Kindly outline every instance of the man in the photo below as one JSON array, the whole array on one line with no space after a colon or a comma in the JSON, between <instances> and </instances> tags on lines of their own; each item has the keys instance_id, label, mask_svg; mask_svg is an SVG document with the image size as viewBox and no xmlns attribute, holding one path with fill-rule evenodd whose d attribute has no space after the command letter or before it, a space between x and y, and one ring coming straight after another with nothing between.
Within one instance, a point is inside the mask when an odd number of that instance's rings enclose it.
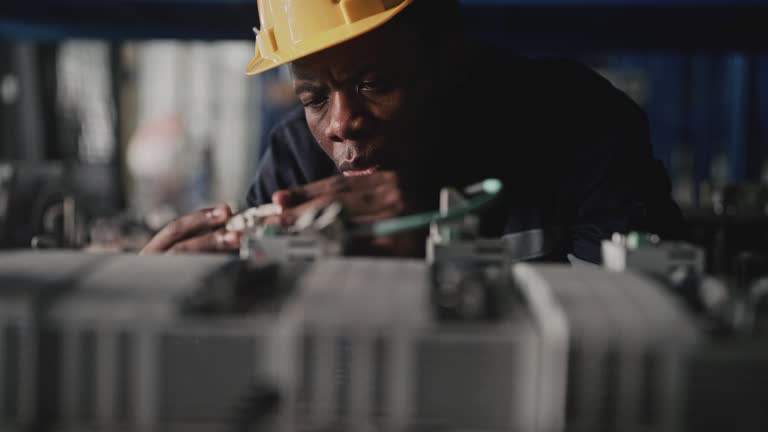
<instances>
[{"instance_id":1,"label":"man","mask_svg":"<svg viewBox=\"0 0 768 432\"><path fill-rule=\"evenodd\" d=\"M513 242L522 233L536 233L537 239L528 257L563 261L569 254L591 262L600 262L599 242L613 233L635 229L655 232L665 236L679 236L683 228L681 213L670 197L666 172L652 157L647 123L643 112L623 94L586 67L566 62L538 61L495 54L463 43L455 1L439 0L259 0L262 28L257 38L257 53L248 70L252 75L290 61L294 89L304 108L289 115L272 133L269 148L246 200L253 206L271 201L283 207L283 213L269 222L291 224L305 209L340 201L353 222L368 223L434 207L440 186L460 187L494 176L506 184L503 199L482 215L480 229L484 236L507 236ZM190 214L170 224L147 245L145 252L209 251L235 249L239 240L236 234L219 230L231 213L225 206ZM380 252L407 255L419 252L424 233L389 239L376 239L370 244Z\"/></svg>"}]
</instances>

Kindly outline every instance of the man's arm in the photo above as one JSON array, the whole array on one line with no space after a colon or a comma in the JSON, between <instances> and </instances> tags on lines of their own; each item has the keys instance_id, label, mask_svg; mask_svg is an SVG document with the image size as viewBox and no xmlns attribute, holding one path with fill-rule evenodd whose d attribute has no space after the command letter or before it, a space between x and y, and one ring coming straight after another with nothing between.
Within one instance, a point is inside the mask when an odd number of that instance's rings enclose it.
<instances>
[{"instance_id":1,"label":"man's arm","mask_svg":"<svg viewBox=\"0 0 768 432\"><path fill-rule=\"evenodd\" d=\"M256 206L267 203L272 202L272 195L279 190L289 189L306 184L337 174L335 167L329 157L322 152L309 131L302 109L297 109L289 114L272 131L269 136L268 147L259 166L257 173L247 193L246 200L248 206Z\"/></svg>"},{"instance_id":2,"label":"man's arm","mask_svg":"<svg viewBox=\"0 0 768 432\"><path fill-rule=\"evenodd\" d=\"M580 258L595 262L601 262L600 241L611 237L612 233L636 230L656 233L666 238L680 238L685 236L685 227L681 212L671 197L669 179L663 165L653 158L648 123L645 113L627 96L596 75L586 79L593 82L581 88L591 89L591 94L581 95L588 114L580 117L584 134L575 148L565 177L579 180L564 182L565 196L571 198L575 211L570 229L572 253Z\"/></svg>"}]
</instances>

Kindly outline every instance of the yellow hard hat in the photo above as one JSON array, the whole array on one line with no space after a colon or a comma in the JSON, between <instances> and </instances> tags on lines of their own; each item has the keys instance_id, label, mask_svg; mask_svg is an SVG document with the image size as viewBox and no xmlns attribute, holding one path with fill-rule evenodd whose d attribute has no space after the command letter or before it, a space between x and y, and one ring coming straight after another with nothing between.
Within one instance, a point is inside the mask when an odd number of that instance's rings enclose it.
<instances>
[{"instance_id":1,"label":"yellow hard hat","mask_svg":"<svg viewBox=\"0 0 768 432\"><path fill-rule=\"evenodd\" d=\"M257 32L255 54L246 71L247 75L255 75L341 43L381 26L400 12L415 0L257 0L261 26Z\"/></svg>"}]
</instances>

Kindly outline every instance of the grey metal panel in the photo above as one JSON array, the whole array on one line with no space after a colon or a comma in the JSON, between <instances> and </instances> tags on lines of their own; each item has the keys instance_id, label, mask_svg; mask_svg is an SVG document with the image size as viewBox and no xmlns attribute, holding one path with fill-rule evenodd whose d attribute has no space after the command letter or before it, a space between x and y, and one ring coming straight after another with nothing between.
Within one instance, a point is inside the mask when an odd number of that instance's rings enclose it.
<instances>
[{"instance_id":1,"label":"grey metal panel","mask_svg":"<svg viewBox=\"0 0 768 432\"><path fill-rule=\"evenodd\" d=\"M0 327L0 358L0 389L0 418L7 421L19 418L19 407L21 400L20 390L23 384L21 371L22 355L22 351L21 330L18 325L10 323L3 323Z\"/></svg>"},{"instance_id":2,"label":"grey metal panel","mask_svg":"<svg viewBox=\"0 0 768 432\"><path fill-rule=\"evenodd\" d=\"M30 299L36 299L41 296L84 275L107 257L70 251L51 251L41 252L29 250L25 251L0 252L0 298L6 298L12 296L19 296Z\"/></svg>"},{"instance_id":3,"label":"grey metal panel","mask_svg":"<svg viewBox=\"0 0 768 432\"><path fill-rule=\"evenodd\" d=\"M22 424L30 424L37 416L38 400L48 400L48 395L38 393L39 389L47 390L47 383L38 381L38 362L41 351L42 323L45 318L43 313L49 304L72 288L73 284L81 277L98 266L102 262L103 257L66 251L54 251L42 253L33 251L0 252L0 326L10 326L18 332L18 354L11 359L0 356L0 376L0 382L5 390L0 395L5 405L10 404L9 395L14 394L13 420ZM17 362L17 366L7 365L8 360ZM7 377L11 373L16 375L12 381ZM7 335L2 340L9 341Z\"/></svg>"},{"instance_id":4,"label":"grey metal panel","mask_svg":"<svg viewBox=\"0 0 768 432\"><path fill-rule=\"evenodd\" d=\"M234 420L239 403L244 403L252 385L256 384L254 372L256 362L254 346L259 343L254 337L245 335L200 335L165 332L160 339L158 381L158 420L163 423L181 421L198 421L202 422L219 421L225 422Z\"/></svg>"},{"instance_id":5,"label":"grey metal panel","mask_svg":"<svg viewBox=\"0 0 768 432\"><path fill-rule=\"evenodd\" d=\"M526 351L532 348L530 344L508 341L456 341L452 343L435 339L427 339L419 342L416 356L418 360L415 389L416 415L420 423L493 430L509 429L511 425L520 425L520 419L528 414L513 411L525 404L509 402L514 401L521 402L518 388L531 378L524 375L533 372L525 363Z\"/></svg>"},{"instance_id":6,"label":"grey metal panel","mask_svg":"<svg viewBox=\"0 0 768 432\"><path fill-rule=\"evenodd\" d=\"M113 256L97 269L84 276L77 285L77 289L64 298L60 299L50 312L51 319L69 321L93 321L110 323L125 322L151 322L168 320L178 316L180 308L180 299L202 286L207 277L220 269L232 259L222 255L142 256L125 254Z\"/></svg>"},{"instance_id":7,"label":"grey metal panel","mask_svg":"<svg viewBox=\"0 0 768 432\"><path fill-rule=\"evenodd\" d=\"M680 309L662 287L651 281L631 274L607 272L598 268L581 267L572 269L550 266L536 266L535 270L552 288L568 318L571 335L571 358L569 369L568 430L651 430L655 431L682 430L679 422L681 389L686 378L680 369L685 358L689 357L701 337L695 322ZM647 413L653 414L653 422L648 421ZM650 384L641 382L643 378L654 381ZM654 391L653 395L643 396L646 391Z\"/></svg>"},{"instance_id":8,"label":"grey metal panel","mask_svg":"<svg viewBox=\"0 0 768 432\"><path fill-rule=\"evenodd\" d=\"M535 402L528 396L539 391L541 373L539 344L540 338L528 312L521 305L500 322L440 323L436 322L429 298L428 265L418 261L354 258L320 260L303 276L297 296L289 303L280 320L280 326L296 329L295 338L302 341L304 365L290 370L303 375L293 381L304 384L298 393L300 412L307 412L310 423L356 422L365 417L384 430L398 430L416 425L443 425L494 430L547 430L544 426L538 429Z\"/></svg>"}]
</instances>

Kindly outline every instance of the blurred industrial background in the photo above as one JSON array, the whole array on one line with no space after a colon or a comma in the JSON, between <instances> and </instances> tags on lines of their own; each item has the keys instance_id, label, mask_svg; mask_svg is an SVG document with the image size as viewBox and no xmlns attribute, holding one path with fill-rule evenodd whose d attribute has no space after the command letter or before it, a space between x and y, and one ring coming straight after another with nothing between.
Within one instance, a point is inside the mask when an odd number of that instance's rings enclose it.
<instances>
[{"instance_id":1,"label":"blurred industrial background","mask_svg":"<svg viewBox=\"0 0 768 432\"><path fill-rule=\"evenodd\" d=\"M470 39L523 55L573 58L588 64L639 103L649 116L654 152L670 173L673 194L688 219L690 242L666 242L650 233L617 234L600 245L605 268L576 260L567 265L521 263L504 240L476 238L477 221L468 211L460 221L448 217L453 196L448 191L430 228L426 260L343 257L340 206L329 206L298 230L275 234L253 228L241 244L240 259L226 255L139 256L135 254L155 231L180 214L221 201L240 208L272 127L296 104L285 67L249 78L244 71L254 49L252 28L258 23L256 0L0 0L0 275L0 429L4 431L393 431L768 431L768 140L768 2L761 0L462 0L465 33ZM479 186L496 185L486 199L500 195L501 185L490 179ZM80 250L130 252L125 254L84 254Z\"/></svg>"},{"instance_id":2,"label":"blurred industrial background","mask_svg":"<svg viewBox=\"0 0 768 432\"><path fill-rule=\"evenodd\" d=\"M255 0L193 0L27 1L5 0L0 10L0 182L23 184L23 190L0 187L0 246L28 246L31 238L65 218L64 205L46 216L50 204L72 196L76 223L71 221L68 243L86 242L110 230L93 232L94 220L140 220L155 229L174 216L217 201L238 205L255 170L268 131L294 103L284 69L250 79L242 72L253 49L251 28L258 22ZM592 66L640 104L649 115L655 155L665 164L672 178L674 195L691 219L701 220L705 231L727 185L751 185L738 192L760 216L768 209L760 190L768 179L768 12L759 0L545 0L464 0L465 31L470 38L523 54L577 58ZM38 240L62 243L64 222L56 235Z\"/></svg>"}]
</instances>

